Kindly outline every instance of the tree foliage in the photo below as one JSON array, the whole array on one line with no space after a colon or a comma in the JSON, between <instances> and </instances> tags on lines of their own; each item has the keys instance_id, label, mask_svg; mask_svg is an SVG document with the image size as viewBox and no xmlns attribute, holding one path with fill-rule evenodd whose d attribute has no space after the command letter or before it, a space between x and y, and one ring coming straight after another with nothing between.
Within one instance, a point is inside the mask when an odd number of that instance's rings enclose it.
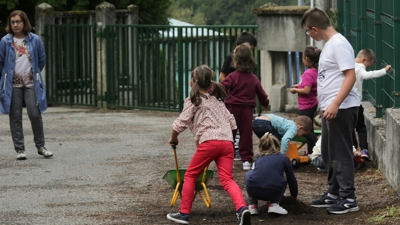
<instances>
[{"instance_id":1,"label":"tree foliage","mask_svg":"<svg viewBox=\"0 0 400 225\"><path fill-rule=\"evenodd\" d=\"M101 4L105 0L0 0L0 32L1 38L5 34L4 30L8 16L14 10L18 9L26 12L33 27L35 23L35 6L42 3L46 3L53 6L55 11L85 10L94 10L97 5ZM126 9L127 6L133 4L138 6L139 10L139 24L168 24L168 17L167 10L171 4L171 0L107 0L107 2L111 3L118 9Z\"/></svg>"},{"instance_id":2,"label":"tree foliage","mask_svg":"<svg viewBox=\"0 0 400 225\"><path fill-rule=\"evenodd\" d=\"M257 16L252 13L252 9L257 8L269 2L279 5L297 5L299 0L226 0L173 0L173 2L170 11L171 17L186 21L198 25L206 24L207 25L252 25L256 24ZM203 19L204 17L204 23L196 23L202 21L198 21L191 19L199 14ZM180 10L189 10L190 13L182 14ZM309 4L311 0L305 0L305 4Z\"/></svg>"}]
</instances>

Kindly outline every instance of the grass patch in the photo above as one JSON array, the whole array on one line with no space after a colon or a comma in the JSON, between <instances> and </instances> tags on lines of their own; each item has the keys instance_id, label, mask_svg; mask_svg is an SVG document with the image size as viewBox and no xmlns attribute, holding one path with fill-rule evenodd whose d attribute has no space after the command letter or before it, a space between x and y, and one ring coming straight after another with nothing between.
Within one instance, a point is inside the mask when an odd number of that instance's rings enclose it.
<instances>
[{"instance_id":1,"label":"grass patch","mask_svg":"<svg viewBox=\"0 0 400 225\"><path fill-rule=\"evenodd\" d=\"M391 221L400 219L400 208L394 207L396 206L390 206L392 207L387 206L386 209L383 209L379 211L378 215L372 217L367 220L367 222L374 223L385 223L385 221L390 220L392 220Z\"/></svg>"}]
</instances>

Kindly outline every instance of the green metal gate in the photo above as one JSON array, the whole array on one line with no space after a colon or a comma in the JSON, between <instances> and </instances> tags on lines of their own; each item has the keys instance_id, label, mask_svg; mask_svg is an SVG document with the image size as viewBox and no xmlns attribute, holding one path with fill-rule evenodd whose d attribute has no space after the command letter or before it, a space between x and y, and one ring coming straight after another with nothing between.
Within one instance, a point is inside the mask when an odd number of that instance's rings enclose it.
<instances>
[{"instance_id":1,"label":"green metal gate","mask_svg":"<svg viewBox=\"0 0 400 225\"><path fill-rule=\"evenodd\" d=\"M109 108L127 108L172 111L182 111L184 99L189 96L190 89L189 82L192 70L199 65L206 64L216 72L216 80L219 81L219 72L225 58L236 46L236 38L242 31L246 30L256 35L257 26L163 26L141 25L106 25L104 32L106 38L107 86L106 100ZM254 50L255 57L259 59L259 51ZM253 72L259 76L259 67Z\"/></svg>"},{"instance_id":2,"label":"green metal gate","mask_svg":"<svg viewBox=\"0 0 400 225\"><path fill-rule=\"evenodd\" d=\"M45 73L46 73L45 79L47 91L47 100L49 104L66 105L95 106L96 102L97 85L96 52L95 25L73 24L64 25L63 23L58 25L46 25L44 33L46 39L45 43L46 57Z\"/></svg>"},{"instance_id":3,"label":"green metal gate","mask_svg":"<svg viewBox=\"0 0 400 225\"><path fill-rule=\"evenodd\" d=\"M386 108L396 107L400 107L400 74L396 75L395 69L400 63L400 51L396 51L396 45L400 40L400 1L396 0L338 0L339 15L338 19L339 31L343 33L348 39L352 45L356 53L363 48L370 48L376 53L376 65L369 69L373 70L382 68L387 65L391 65L392 69L388 71L387 75L378 79L366 80L363 83L363 99L371 102L376 107L376 116L381 118L384 113Z\"/></svg>"}]
</instances>

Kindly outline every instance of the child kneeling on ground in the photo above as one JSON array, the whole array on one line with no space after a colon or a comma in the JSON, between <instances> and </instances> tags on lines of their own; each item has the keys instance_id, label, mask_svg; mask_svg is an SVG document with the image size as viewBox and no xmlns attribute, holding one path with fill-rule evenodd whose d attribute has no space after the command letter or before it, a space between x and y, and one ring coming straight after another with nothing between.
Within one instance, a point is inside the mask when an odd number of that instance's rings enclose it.
<instances>
[{"instance_id":1,"label":"child kneeling on ground","mask_svg":"<svg viewBox=\"0 0 400 225\"><path fill-rule=\"evenodd\" d=\"M277 116L273 114L267 114L255 118L252 124L252 128L257 137L261 138L267 132L271 133L274 136L281 142L280 151L282 154L286 154L289 144L292 138L297 137L305 136L309 134L312 130L313 125L311 119L307 116L303 115L296 117L294 121Z\"/></svg>"},{"instance_id":2,"label":"child kneeling on ground","mask_svg":"<svg viewBox=\"0 0 400 225\"><path fill-rule=\"evenodd\" d=\"M280 206L279 203L285 192L288 183L291 195L296 200L298 193L298 186L296 178L289 158L280 152L280 147L279 140L270 133L268 132L261 137L259 144L259 156L255 162L254 169L247 172L245 178L246 189L248 194L250 203L249 208L251 215L258 215L258 200L269 201L268 213L274 213L283 215L288 213L285 209ZM286 175L286 180L284 176L284 171Z\"/></svg>"},{"instance_id":3,"label":"child kneeling on ground","mask_svg":"<svg viewBox=\"0 0 400 225\"><path fill-rule=\"evenodd\" d=\"M326 172L326 170L321 154L321 136L320 136L313 149L313 153L309 156L310 159L312 164L316 167L319 172ZM369 156L369 154L367 150L357 151L353 145L354 162L356 169L360 169L364 166L365 162L366 161L370 161Z\"/></svg>"}]
</instances>

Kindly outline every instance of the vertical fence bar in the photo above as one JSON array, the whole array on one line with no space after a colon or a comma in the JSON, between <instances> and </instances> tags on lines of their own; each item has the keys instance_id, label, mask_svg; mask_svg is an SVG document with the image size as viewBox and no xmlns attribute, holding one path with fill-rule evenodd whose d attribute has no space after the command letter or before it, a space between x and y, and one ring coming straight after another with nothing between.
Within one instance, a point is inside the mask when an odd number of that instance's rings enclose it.
<instances>
[{"instance_id":1,"label":"vertical fence bar","mask_svg":"<svg viewBox=\"0 0 400 225\"><path fill-rule=\"evenodd\" d=\"M375 27L375 48L376 61L378 65L381 65L382 57L382 31L381 10L381 0L375 0L375 19L374 23ZM383 95L381 91L382 87L382 79L376 79L375 87L375 93L374 100L375 98L376 117L382 117L383 113L384 113L383 104Z\"/></svg>"},{"instance_id":2,"label":"vertical fence bar","mask_svg":"<svg viewBox=\"0 0 400 225\"><path fill-rule=\"evenodd\" d=\"M399 62L400 58L400 51L395 49L394 53L394 57L392 66L394 73L394 99L395 101L393 106L397 108L400 107L400 73L396 74L395 70L398 62ZM399 43L399 49L400 47L400 2L397 0L393 2L393 17L394 27L393 25L394 33L394 45L393 43L394 48L396 48L396 44Z\"/></svg>"},{"instance_id":3,"label":"vertical fence bar","mask_svg":"<svg viewBox=\"0 0 400 225\"><path fill-rule=\"evenodd\" d=\"M179 27L177 28L178 32L178 49L177 54L178 72L178 77L179 97L178 101L179 103L179 111L182 111L183 107L184 98L183 93L184 86L182 77L184 72L183 69L183 49L182 41L183 43L182 27Z\"/></svg>"}]
</instances>

